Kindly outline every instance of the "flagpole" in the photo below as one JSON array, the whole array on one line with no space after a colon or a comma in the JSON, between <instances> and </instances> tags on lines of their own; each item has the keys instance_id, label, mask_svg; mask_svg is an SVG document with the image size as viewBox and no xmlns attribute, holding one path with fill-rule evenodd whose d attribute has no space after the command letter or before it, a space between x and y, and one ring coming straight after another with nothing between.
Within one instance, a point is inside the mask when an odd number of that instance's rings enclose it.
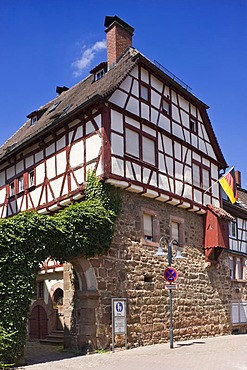
<instances>
[{"instance_id":1,"label":"flagpole","mask_svg":"<svg viewBox=\"0 0 247 370\"><path fill-rule=\"evenodd\" d=\"M203 194L204 194L210 190L217 182L219 182L220 179L219 179L215 181L209 188L205 190Z\"/></svg>"},{"instance_id":2,"label":"flagpole","mask_svg":"<svg viewBox=\"0 0 247 370\"><path fill-rule=\"evenodd\" d=\"M204 191L204 194L210 190L214 185L220 181L220 179L227 175L230 171L233 171L231 170L235 167L233 165L228 171L212 184L209 188Z\"/></svg>"}]
</instances>

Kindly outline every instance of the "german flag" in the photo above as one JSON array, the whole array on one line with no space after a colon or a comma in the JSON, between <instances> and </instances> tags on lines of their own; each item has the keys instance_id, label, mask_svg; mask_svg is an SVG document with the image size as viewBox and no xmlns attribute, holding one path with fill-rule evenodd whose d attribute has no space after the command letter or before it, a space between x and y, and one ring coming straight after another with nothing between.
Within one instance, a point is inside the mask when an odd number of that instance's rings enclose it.
<instances>
[{"instance_id":1,"label":"german flag","mask_svg":"<svg viewBox=\"0 0 247 370\"><path fill-rule=\"evenodd\" d=\"M238 193L236 184L234 168L233 166L224 176L219 179L219 182L226 194L230 200L233 205L237 200L238 198Z\"/></svg>"}]
</instances>

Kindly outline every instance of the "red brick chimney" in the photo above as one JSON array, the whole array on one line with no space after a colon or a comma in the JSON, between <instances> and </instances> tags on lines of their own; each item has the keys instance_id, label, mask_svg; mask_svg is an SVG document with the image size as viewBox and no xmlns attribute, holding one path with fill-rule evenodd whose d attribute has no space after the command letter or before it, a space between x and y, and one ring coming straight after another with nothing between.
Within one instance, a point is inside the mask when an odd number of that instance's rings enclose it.
<instances>
[{"instance_id":1,"label":"red brick chimney","mask_svg":"<svg viewBox=\"0 0 247 370\"><path fill-rule=\"evenodd\" d=\"M118 17L116 16L106 16L104 25L106 28L105 32L107 36L107 55L108 69L117 62L118 59L124 52L129 46L132 46L132 37L134 32L134 28L133 28Z\"/></svg>"},{"instance_id":2,"label":"red brick chimney","mask_svg":"<svg viewBox=\"0 0 247 370\"><path fill-rule=\"evenodd\" d=\"M241 172L237 170L236 169L235 174L236 183L241 189Z\"/></svg>"}]
</instances>

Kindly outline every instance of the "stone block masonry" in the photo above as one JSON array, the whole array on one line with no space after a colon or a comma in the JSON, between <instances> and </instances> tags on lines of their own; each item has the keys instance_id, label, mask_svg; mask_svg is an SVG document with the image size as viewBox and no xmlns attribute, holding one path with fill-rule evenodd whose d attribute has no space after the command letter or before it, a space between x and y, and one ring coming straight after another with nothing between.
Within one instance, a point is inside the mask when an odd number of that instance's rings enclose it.
<instances>
[{"instance_id":1,"label":"stone block masonry","mask_svg":"<svg viewBox=\"0 0 247 370\"><path fill-rule=\"evenodd\" d=\"M89 263L93 268L96 281L97 299L91 307L90 313L85 310L79 315L82 305L78 302L83 299L77 291L77 310L74 306L74 327L78 327L77 332L81 344L83 330L75 323L81 315L89 315L88 319L81 320L81 325L85 322L94 325L96 329L95 338L91 338L89 331L85 334L84 339L93 341L96 347L105 348L109 347L111 343L111 297L127 298L128 341L130 345L151 344L169 341L169 292L164 289L164 280L163 273L168 264L167 257L154 257L157 250L159 238L164 235L170 240L170 223L171 217L183 220L184 238L183 255L187 258L182 260L173 260L173 265L178 271L178 278L176 282L179 288L173 292L173 316L174 340L183 340L218 335L223 335L231 333L231 315L230 311L231 295L231 285L227 260L227 256L222 256L218 266L208 266L205 262L203 247L204 233L203 228L204 216L200 215L136 194L122 191L123 202L122 211L115 226L115 233L110 250L106 255L91 259ZM159 227L158 239L154 242L144 242L141 209L149 210L157 215ZM116 341L120 345L125 345L119 336Z\"/></svg>"}]
</instances>

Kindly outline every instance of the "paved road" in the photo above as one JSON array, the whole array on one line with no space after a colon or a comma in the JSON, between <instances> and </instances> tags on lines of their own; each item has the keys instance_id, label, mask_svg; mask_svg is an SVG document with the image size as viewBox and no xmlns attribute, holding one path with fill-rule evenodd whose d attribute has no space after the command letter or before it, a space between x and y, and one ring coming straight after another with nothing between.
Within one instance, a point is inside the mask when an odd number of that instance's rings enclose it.
<instances>
[{"instance_id":1,"label":"paved road","mask_svg":"<svg viewBox=\"0 0 247 370\"><path fill-rule=\"evenodd\" d=\"M201 339L175 343L173 349L169 349L169 343L150 346L141 347L129 350L123 350L112 353L97 354L67 358L69 355L63 352L57 352L57 349L53 349L52 352L47 351L47 357L43 354L39 360L37 356L36 362L45 361L46 357L46 362L26 366L17 368L19 370L88 370L96 369L105 370L187 370L247 370L247 335L237 335L233 336L229 336Z\"/></svg>"}]
</instances>

